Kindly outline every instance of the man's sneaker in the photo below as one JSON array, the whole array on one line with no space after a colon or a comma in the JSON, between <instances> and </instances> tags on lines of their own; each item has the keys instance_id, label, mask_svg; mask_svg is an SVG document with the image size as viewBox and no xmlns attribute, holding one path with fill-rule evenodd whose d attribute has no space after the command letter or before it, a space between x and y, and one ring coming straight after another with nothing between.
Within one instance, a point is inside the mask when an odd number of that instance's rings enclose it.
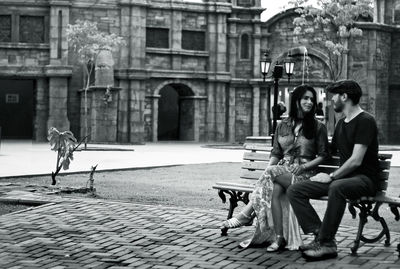
<instances>
[{"instance_id":1,"label":"man's sneaker","mask_svg":"<svg viewBox=\"0 0 400 269\"><path fill-rule=\"evenodd\" d=\"M318 243L319 239L318 232L316 232L314 238L310 243L301 245L300 247L299 245L299 250L303 252L307 250L315 248Z\"/></svg>"},{"instance_id":2,"label":"man's sneaker","mask_svg":"<svg viewBox=\"0 0 400 269\"><path fill-rule=\"evenodd\" d=\"M314 248L302 252L302 256L308 261L315 261L328 259L337 257L337 248L336 244L334 241L327 243L317 243Z\"/></svg>"},{"instance_id":3,"label":"man's sneaker","mask_svg":"<svg viewBox=\"0 0 400 269\"><path fill-rule=\"evenodd\" d=\"M299 250L303 252L314 248L319 244L317 240L316 242L316 239L313 239L310 243L301 245L300 247L299 245Z\"/></svg>"}]
</instances>

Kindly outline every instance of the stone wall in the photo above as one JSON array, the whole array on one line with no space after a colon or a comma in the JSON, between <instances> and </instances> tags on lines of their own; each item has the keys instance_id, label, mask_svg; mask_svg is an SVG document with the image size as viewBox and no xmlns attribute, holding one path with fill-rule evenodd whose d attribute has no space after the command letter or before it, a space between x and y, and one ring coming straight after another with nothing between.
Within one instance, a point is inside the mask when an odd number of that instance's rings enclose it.
<instances>
[{"instance_id":1,"label":"stone wall","mask_svg":"<svg viewBox=\"0 0 400 269\"><path fill-rule=\"evenodd\" d=\"M243 87L236 88L236 92L235 121L235 141L240 142L244 142L246 137L252 135L252 89Z\"/></svg>"},{"instance_id":2,"label":"stone wall","mask_svg":"<svg viewBox=\"0 0 400 269\"><path fill-rule=\"evenodd\" d=\"M399 107L400 101L400 33L394 33L392 37L391 52L390 70L389 85L389 105L388 109L390 113L389 114L389 124L388 139L390 143L395 144L400 144L400 105ZM398 23L400 24L400 20Z\"/></svg>"},{"instance_id":3,"label":"stone wall","mask_svg":"<svg viewBox=\"0 0 400 269\"><path fill-rule=\"evenodd\" d=\"M99 30L109 33L114 33L120 35L121 28L120 21L120 10L116 7L117 1L108 1L108 5L105 7L101 0L95 7L91 1L83 1L81 0L70 8L69 24L74 24L78 20L87 20L92 22L96 22ZM70 130L78 137L84 137L84 100L84 92L81 90L84 88L83 69L82 65L80 64L76 54L72 51L69 51L68 62L73 65L73 72L69 83L68 92L68 115L71 125ZM119 52L115 51L113 54L115 65L119 65ZM92 102L98 102L98 104L102 103L101 99Z\"/></svg>"},{"instance_id":4,"label":"stone wall","mask_svg":"<svg viewBox=\"0 0 400 269\"><path fill-rule=\"evenodd\" d=\"M363 29L363 37L350 40L349 45L348 77L358 81L363 90L363 95L360 101L361 107L375 116L378 125L379 133L379 139L380 143L388 143L389 121L389 64L391 56L391 33L381 26L366 24Z\"/></svg>"}]
</instances>

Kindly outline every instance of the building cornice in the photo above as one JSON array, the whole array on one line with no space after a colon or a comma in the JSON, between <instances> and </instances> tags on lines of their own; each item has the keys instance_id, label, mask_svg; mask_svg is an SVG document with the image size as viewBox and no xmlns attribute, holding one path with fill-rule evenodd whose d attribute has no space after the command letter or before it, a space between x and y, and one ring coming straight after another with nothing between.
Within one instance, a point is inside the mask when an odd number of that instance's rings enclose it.
<instances>
[{"instance_id":1,"label":"building cornice","mask_svg":"<svg viewBox=\"0 0 400 269\"><path fill-rule=\"evenodd\" d=\"M232 4L228 3L218 2L184 2L180 0L119 0L119 5L127 6L145 6L149 8L160 9L164 9L180 11L200 12L201 13L207 12L210 13L226 13L228 14L232 12Z\"/></svg>"},{"instance_id":2,"label":"building cornice","mask_svg":"<svg viewBox=\"0 0 400 269\"><path fill-rule=\"evenodd\" d=\"M153 48L146 48L146 53L155 54L160 54L177 55L181 55L197 57L209 57L209 52L207 51L197 51L191 50L175 49L171 49Z\"/></svg>"},{"instance_id":3,"label":"building cornice","mask_svg":"<svg viewBox=\"0 0 400 269\"><path fill-rule=\"evenodd\" d=\"M400 32L400 26L396 25L391 25L379 23L371 22L356 22L356 26L364 30L372 30L390 32Z\"/></svg>"}]
</instances>

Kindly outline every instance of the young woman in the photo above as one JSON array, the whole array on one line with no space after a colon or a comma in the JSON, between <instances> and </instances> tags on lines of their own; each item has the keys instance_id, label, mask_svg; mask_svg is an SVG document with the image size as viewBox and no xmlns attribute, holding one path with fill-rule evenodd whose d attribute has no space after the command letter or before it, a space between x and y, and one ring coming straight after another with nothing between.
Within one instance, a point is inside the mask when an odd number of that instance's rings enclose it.
<instances>
[{"instance_id":1,"label":"young woman","mask_svg":"<svg viewBox=\"0 0 400 269\"><path fill-rule=\"evenodd\" d=\"M299 181L307 180L317 173L315 169L328 155L328 143L326 127L315 118L316 102L316 92L310 85L300 85L294 89L291 95L291 99L289 117L281 122L276 128L269 164L256 184L249 203L237 216L224 222L223 227L236 228L250 223L255 213L257 217L257 226L252 238L241 243L240 247L247 247L251 245L258 245L269 244L267 251L272 252L287 248L295 251L302 243L299 226L285 194L286 189L291 185Z\"/></svg>"}]
</instances>

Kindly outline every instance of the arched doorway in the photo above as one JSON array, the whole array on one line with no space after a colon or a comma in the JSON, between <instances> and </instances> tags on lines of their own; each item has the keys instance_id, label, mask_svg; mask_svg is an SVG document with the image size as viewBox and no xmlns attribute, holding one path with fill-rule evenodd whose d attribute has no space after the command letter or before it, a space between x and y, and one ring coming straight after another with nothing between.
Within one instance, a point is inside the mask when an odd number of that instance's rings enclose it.
<instances>
[{"instance_id":1,"label":"arched doorway","mask_svg":"<svg viewBox=\"0 0 400 269\"><path fill-rule=\"evenodd\" d=\"M194 96L194 94L190 88L182 84L170 84L163 87L159 92L160 97L158 103L158 121L157 136L158 140L180 140L191 141L195 140L194 119L195 110L194 105L194 99L190 97Z\"/></svg>"}]
</instances>

